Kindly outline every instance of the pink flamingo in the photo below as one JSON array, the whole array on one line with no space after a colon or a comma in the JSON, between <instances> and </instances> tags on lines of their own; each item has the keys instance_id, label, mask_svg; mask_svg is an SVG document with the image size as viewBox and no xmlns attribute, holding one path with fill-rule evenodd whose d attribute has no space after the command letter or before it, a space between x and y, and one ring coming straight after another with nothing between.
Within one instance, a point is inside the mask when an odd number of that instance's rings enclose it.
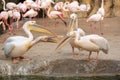
<instances>
[{"instance_id":1,"label":"pink flamingo","mask_svg":"<svg viewBox=\"0 0 120 80\"><path fill-rule=\"evenodd\" d=\"M19 21L21 16L20 17L20 12L19 12L15 10L13 13L13 19L16 19L16 28L20 27L19 26L19 22L17 21Z\"/></svg>"},{"instance_id":2,"label":"pink flamingo","mask_svg":"<svg viewBox=\"0 0 120 80\"><path fill-rule=\"evenodd\" d=\"M19 9L22 14L26 12L27 8L27 6L25 4L21 3L20 3L17 5Z\"/></svg>"},{"instance_id":3,"label":"pink flamingo","mask_svg":"<svg viewBox=\"0 0 120 80\"><path fill-rule=\"evenodd\" d=\"M102 16L102 18L100 22L100 31L103 36L103 30L102 25L103 23L102 22L104 18L105 13L104 4L104 0L102 0L101 6L98 10L97 13L101 14Z\"/></svg>"},{"instance_id":4,"label":"pink flamingo","mask_svg":"<svg viewBox=\"0 0 120 80\"><path fill-rule=\"evenodd\" d=\"M17 5L13 2L8 2L6 5L7 9L13 10L11 9L17 9Z\"/></svg>"},{"instance_id":5,"label":"pink flamingo","mask_svg":"<svg viewBox=\"0 0 120 80\"><path fill-rule=\"evenodd\" d=\"M71 2L71 3L67 5L67 8L70 12L75 13L79 12L80 10L79 3L76 1L75 1Z\"/></svg>"},{"instance_id":6,"label":"pink flamingo","mask_svg":"<svg viewBox=\"0 0 120 80\"><path fill-rule=\"evenodd\" d=\"M11 31L12 29L10 25L9 25L7 21L8 19L8 12L4 11L3 10L0 14L0 20L4 20L2 21L8 26L8 30Z\"/></svg>"},{"instance_id":7,"label":"pink flamingo","mask_svg":"<svg viewBox=\"0 0 120 80\"><path fill-rule=\"evenodd\" d=\"M30 9L31 7L30 8L31 4L35 1L31 0L26 0L22 3L25 4L27 7L27 9Z\"/></svg>"},{"instance_id":8,"label":"pink flamingo","mask_svg":"<svg viewBox=\"0 0 120 80\"><path fill-rule=\"evenodd\" d=\"M37 16L38 14L38 12L33 9L30 9L30 10L26 12L23 16L24 17L29 17L30 19Z\"/></svg>"},{"instance_id":9,"label":"pink flamingo","mask_svg":"<svg viewBox=\"0 0 120 80\"><path fill-rule=\"evenodd\" d=\"M78 7L80 7L80 11L85 12L85 11L89 11L90 9L90 4L82 4Z\"/></svg>"},{"instance_id":10,"label":"pink flamingo","mask_svg":"<svg viewBox=\"0 0 120 80\"><path fill-rule=\"evenodd\" d=\"M0 26L2 23L3 33L6 32L6 28L4 22L2 21L0 21Z\"/></svg>"},{"instance_id":11,"label":"pink flamingo","mask_svg":"<svg viewBox=\"0 0 120 80\"><path fill-rule=\"evenodd\" d=\"M51 10L51 6L48 8L47 15L50 19L54 19L59 18L63 21L66 26L67 26L67 24L63 17L63 13L59 11L49 11ZM56 26L56 25L55 24L55 26Z\"/></svg>"},{"instance_id":12,"label":"pink flamingo","mask_svg":"<svg viewBox=\"0 0 120 80\"><path fill-rule=\"evenodd\" d=\"M91 21L89 22L94 22L94 24L99 21L101 21L102 17L102 15L98 13L96 14L95 14L91 16L87 19L87 22ZM96 28L96 27L93 27L93 31L95 34L96 32L95 33ZM91 26L92 26L92 25L91 24Z\"/></svg>"},{"instance_id":13,"label":"pink flamingo","mask_svg":"<svg viewBox=\"0 0 120 80\"><path fill-rule=\"evenodd\" d=\"M56 5L54 7L55 10L60 11L61 11L64 5L64 3L63 2L60 2L56 3Z\"/></svg>"},{"instance_id":14,"label":"pink flamingo","mask_svg":"<svg viewBox=\"0 0 120 80\"><path fill-rule=\"evenodd\" d=\"M96 22L100 21L100 32L102 36L103 34L103 33L101 29L101 22L104 18L105 12L103 5L104 7L104 1L102 0L101 6L98 10L97 13L91 16L87 19L87 22L92 21L96 23ZM96 29L96 27L93 28ZM95 31L94 30L94 32L95 32Z\"/></svg>"},{"instance_id":15,"label":"pink flamingo","mask_svg":"<svg viewBox=\"0 0 120 80\"><path fill-rule=\"evenodd\" d=\"M44 13L46 13L46 9L50 6L51 6L51 2L53 4L55 3L51 0L41 0L40 8L43 10L43 22L44 20Z\"/></svg>"}]
</instances>

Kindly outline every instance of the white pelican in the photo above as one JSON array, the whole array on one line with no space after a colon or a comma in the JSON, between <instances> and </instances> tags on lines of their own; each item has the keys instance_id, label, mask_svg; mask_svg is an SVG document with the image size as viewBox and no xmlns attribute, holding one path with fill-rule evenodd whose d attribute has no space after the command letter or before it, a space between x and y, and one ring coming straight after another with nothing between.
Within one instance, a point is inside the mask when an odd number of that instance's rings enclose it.
<instances>
[{"instance_id":1,"label":"white pelican","mask_svg":"<svg viewBox=\"0 0 120 80\"><path fill-rule=\"evenodd\" d=\"M76 31L71 31L71 32L67 34L67 37L63 39L57 47L56 49L60 49L62 47L68 42L72 39L75 38L74 42L77 46L78 48L89 51L89 54L88 59L90 59L90 56L92 52L97 52L96 60L98 60L98 55L100 50L101 50L105 53L107 54L109 49L109 45L108 41L104 38L98 35L95 35L95 34L83 36L81 38L80 32Z\"/></svg>"},{"instance_id":2,"label":"white pelican","mask_svg":"<svg viewBox=\"0 0 120 80\"><path fill-rule=\"evenodd\" d=\"M23 28L25 32L28 36L29 37L19 36L15 36L7 38L7 39L4 44L4 48L3 46L5 56L8 57L12 58L13 62L13 63L17 63L19 61L16 59L20 58L18 59L23 59L24 61L25 58L21 56L24 55L27 50L29 50L30 46L31 47L41 39L46 38L48 37L45 37L41 38L43 37L39 38L39 36L37 39L33 40L33 36L31 32L29 31L31 30L39 32L48 34L56 36L55 35L55 34L44 28L42 28L34 27L36 23L35 21L27 21L23 26Z\"/></svg>"},{"instance_id":3,"label":"white pelican","mask_svg":"<svg viewBox=\"0 0 120 80\"><path fill-rule=\"evenodd\" d=\"M75 32L79 32L80 34L78 35L85 36L85 32L80 28L78 28L78 19L77 14L74 13L70 15L69 28L68 33L72 31ZM73 38L70 42L70 44L72 48L72 53L73 57L75 57L74 48L76 48L80 51L79 45L78 47L75 43L75 39ZM78 57L80 54L79 52ZM75 26L74 27L74 25L75 25Z\"/></svg>"}]
</instances>

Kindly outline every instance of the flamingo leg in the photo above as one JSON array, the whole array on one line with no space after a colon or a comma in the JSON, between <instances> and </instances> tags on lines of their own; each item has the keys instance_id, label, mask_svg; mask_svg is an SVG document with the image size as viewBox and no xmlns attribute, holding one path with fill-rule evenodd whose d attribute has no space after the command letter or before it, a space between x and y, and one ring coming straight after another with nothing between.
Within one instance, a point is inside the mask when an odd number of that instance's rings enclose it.
<instances>
[{"instance_id":1,"label":"flamingo leg","mask_svg":"<svg viewBox=\"0 0 120 80\"><path fill-rule=\"evenodd\" d=\"M8 29L11 33L12 29L11 27L8 23L7 20L4 20L5 23L8 27Z\"/></svg>"},{"instance_id":2,"label":"flamingo leg","mask_svg":"<svg viewBox=\"0 0 120 80\"><path fill-rule=\"evenodd\" d=\"M44 9L42 15L43 13L43 24L45 22L44 19L45 14L44 16Z\"/></svg>"},{"instance_id":3,"label":"flamingo leg","mask_svg":"<svg viewBox=\"0 0 120 80\"><path fill-rule=\"evenodd\" d=\"M100 21L100 34L103 35L104 34L103 31L104 26L102 21Z\"/></svg>"},{"instance_id":4,"label":"flamingo leg","mask_svg":"<svg viewBox=\"0 0 120 80\"><path fill-rule=\"evenodd\" d=\"M7 32L6 31L6 28L4 23L2 23L3 33Z\"/></svg>"},{"instance_id":5,"label":"flamingo leg","mask_svg":"<svg viewBox=\"0 0 120 80\"><path fill-rule=\"evenodd\" d=\"M96 33L96 22L94 22L93 31L93 33L97 34Z\"/></svg>"},{"instance_id":6,"label":"flamingo leg","mask_svg":"<svg viewBox=\"0 0 120 80\"><path fill-rule=\"evenodd\" d=\"M19 28L18 20L19 21L17 18L16 24L16 28Z\"/></svg>"}]
</instances>

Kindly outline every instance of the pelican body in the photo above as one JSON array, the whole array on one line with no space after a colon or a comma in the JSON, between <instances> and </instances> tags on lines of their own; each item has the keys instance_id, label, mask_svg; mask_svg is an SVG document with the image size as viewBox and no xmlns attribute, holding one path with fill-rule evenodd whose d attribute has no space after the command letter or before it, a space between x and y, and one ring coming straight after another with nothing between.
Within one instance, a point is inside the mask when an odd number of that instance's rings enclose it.
<instances>
[{"instance_id":1,"label":"pelican body","mask_svg":"<svg viewBox=\"0 0 120 80\"><path fill-rule=\"evenodd\" d=\"M48 34L52 35L56 35L55 34L46 29L42 28L34 27L36 23L35 21L27 21L23 26L23 28L25 32L28 36L29 37L19 36L15 36L7 38L7 39L4 44L4 52L6 57L10 57L14 60L12 61L15 62L17 61L13 61L17 58L20 57L25 54L25 52L29 50L30 46L31 47L41 39L38 40L38 39L33 40L33 36L31 32L29 31L31 30L39 32Z\"/></svg>"},{"instance_id":2,"label":"pelican body","mask_svg":"<svg viewBox=\"0 0 120 80\"><path fill-rule=\"evenodd\" d=\"M85 36L85 33L83 29L79 28L78 27L78 19L77 14L73 13L70 15L69 28L68 33L70 33L72 31L77 33L78 31L79 35L84 36ZM73 58L75 56L74 49L75 48L77 48L80 52L81 48L76 44L75 43L75 39L74 37L71 41L70 39L70 44L72 48L72 52ZM79 52L78 57L80 54ZM75 26L74 27L74 25L75 25Z\"/></svg>"},{"instance_id":3,"label":"pelican body","mask_svg":"<svg viewBox=\"0 0 120 80\"><path fill-rule=\"evenodd\" d=\"M77 44L77 48L82 48L80 49L86 50L90 52L89 55L88 59L90 59L90 56L92 52L97 52L97 54L96 61L98 58L99 51L102 51L107 54L109 49L109 45L108 41L104 38L100 36L95 34L87 35L81 37L80 32L76 31L75 33L75 31L71 31L68 35L67 33L67 37L61 41L59 45L58 45L56 49L60 49L62 47L68 42L72 40L74 38L75 38L74 43L76 46Z\"/></svg>"}]
</instances>

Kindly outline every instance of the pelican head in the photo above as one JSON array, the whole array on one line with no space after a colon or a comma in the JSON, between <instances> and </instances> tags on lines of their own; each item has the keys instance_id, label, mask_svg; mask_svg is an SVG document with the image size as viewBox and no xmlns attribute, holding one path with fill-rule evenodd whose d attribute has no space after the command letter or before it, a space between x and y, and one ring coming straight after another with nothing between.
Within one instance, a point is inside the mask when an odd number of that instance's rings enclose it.
<instances>
[{"instance_id":1,"label":"pelican head","mask_svg":"<svg viewBox=\"0 0 120 80\"><path fill-rule=\"evenodd\" d=\"M61 48L66 44L73 38L75 37L75 33L77 32L74 31L72 31L66 35L64 39L63 38L61 42L60 40L60 42L56 48L56 50Z\"/></svg>"},{"instance_id":2,"label":"pelican head","mask_svg":"<svg viewBox=\"0 0 120 80\"><path fill-rule=\"evenodd\" d=\"M29 30L30 31L31 30L43 33L48 34L54 36L56 36L56 34L47 29L43 27L42 28L40 24L39 26L36 22L37 21L27 21L23 26L24 31L25 30Z\"/></svg>"},{"instance_id":3,"label":"pelican head","mask_svg":"<svg viewBox=\"0 0 120 80\"><path fill-rule=\"evenodd\" d=\"M81 38L79 37L85 36L85 32L80 28L79 27L76 31L72 31L68 33L64 39L60 42L56 48L56 49L60 49L61 48L66 44L72 39L76 37L77 36L79 40Z\"/></svg>"},{"instance_id":4,"label":"pelican head","mask_svg":"<svg viewBox=\"0 0 120 80\"><path fill-rule=\"evenodd\" d=\"M77 14L74 13L70 15L70 20L68 24L69 29L68 32L68 33L72 31L73 31L73 26L74 28L75 21L77 18Z\"/></svg>"}]
</instances>

